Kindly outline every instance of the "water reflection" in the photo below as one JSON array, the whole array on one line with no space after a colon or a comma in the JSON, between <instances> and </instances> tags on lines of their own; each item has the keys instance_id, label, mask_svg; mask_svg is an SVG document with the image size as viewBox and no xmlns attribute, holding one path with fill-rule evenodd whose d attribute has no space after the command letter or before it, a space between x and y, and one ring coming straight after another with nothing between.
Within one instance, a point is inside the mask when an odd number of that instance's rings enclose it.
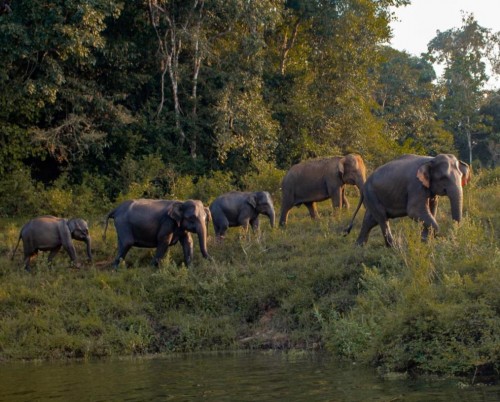
<instances>
[{"instance_id":1,"label":"water reflection","mask_svg":"<svg viewBox=\"0 0 500 402\"><path fill-rule=\"evenodd\" d=\"M20 363L0 365L0 401L130 401L354 401L500 401L500 386L463 387L456 381L394 380L390 381L379 378L372 370L352 365L339 363L325 356L314 355L253 352L249 353L188 355L158 358L69 363Z\"/></svg>"}]
</instances>

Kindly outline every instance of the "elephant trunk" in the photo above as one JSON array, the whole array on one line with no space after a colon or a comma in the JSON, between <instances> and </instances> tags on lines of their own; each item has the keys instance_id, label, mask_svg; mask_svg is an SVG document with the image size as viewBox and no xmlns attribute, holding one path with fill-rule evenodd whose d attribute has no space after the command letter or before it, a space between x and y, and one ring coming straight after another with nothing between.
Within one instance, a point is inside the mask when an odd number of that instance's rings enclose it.
<instances>
[{"instance_id":1,"label":"elephant trunk","mask_svg":"<svg viewBox=\"0 0 500 402\"><path fill-rule=\"evenodd\" d=\"M271 228L274 228L275 224L275 213L274 208L270 207L266 214L269 217L270 223Z\"/></svg>"},{"instance_id":2,"label":"elephant trunk","mask_svg":"<svg viewBox=\"0 0 500 402\"><path fill-rule=\"evenodd\" d=\"M93 257L92 259L91 244L91 240L90 236L87 236L85 240L86 245L86 249L89 262L90 261L92 261Z\"/></svg>"},{"instance_id":3,"label":"elephant trunk","mask_svg":"<svg viewBox=\"0 0 500 402\"><path fill-rule=\"evenodd\" d=\"M207 228L204 222L199 224L198 223L196 232L198 236L199 242L200 250L204 258L210 258L210 257L207 250Z\"/></svg>"},{"instance_id":4,"label":"elephant trunk","mask_svg":"<svg viewBox=\"0 0 500 402\"><path fill-rule=\"evenodd\" d=\"M358 189L361 195L366 179L364 176L361 176L356 179L356 184L355 184Z\"/></svg>"},{"instance_id":5,"label":"elephant trunk","mask_svg":"<svg viewBox=\"0 0 500 402\"><path fill-rule=\"evenodd\" d=\"M462 189L460 184L451 190L447 190L447 194L450 200L451 210L452 219L460 223L462 217L463 195Z\"/></svg>"}]
</instances>

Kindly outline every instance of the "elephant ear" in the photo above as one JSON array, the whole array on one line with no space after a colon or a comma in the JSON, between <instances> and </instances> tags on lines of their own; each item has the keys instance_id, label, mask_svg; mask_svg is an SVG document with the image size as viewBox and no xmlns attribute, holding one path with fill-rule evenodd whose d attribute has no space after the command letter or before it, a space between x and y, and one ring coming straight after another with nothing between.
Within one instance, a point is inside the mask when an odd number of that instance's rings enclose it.
<instances>
[{"instance_id":1,"label":"elephant ear","mask_svg":"<svg viewBox=\"0 0 500 402\"><path fill-rule=\"evenodd\" d=\"M70 233L73 233L75 231L76 227L76 223L74 219L70 219L66 221L65 222L69 229Z\"/></svg>"},{"instance_id":2,"label":"elephant ear","mask_svg":"<svg viewBox=\"0 0 500 402\"><path fill-rule=\"evenodd\" d=\"M462 173L462 183L461 181L462 186L465 186L471 179L471 171L470 166L466 163L462 161L459 161L459 168Z\"/></svg>"},{"instance_id":3,"label":"elephant ear","mask_svg":"<svg viewBox=\"0 0 500 402\"><path fill-rule=\"evenodd\" d=\"M248 198L246 202L255 209L257 206L257 195L254 193L248 197Z\"/></svg>"},{"instance_id":4,"label":"elephant ear","mask_svg":"<svg viewBox=\"0 0 500 402\"><path fill-rule=\"evenodd\" d=\"M65 221L68 228L71 234L73 235L77 229L79 229L83 231L84 228L82 226L79 219L77 218L73 218L66 221Z\"/></svg>"},{"instance_id":5,"label":"elephant ear","mask_svg":"<svg viewBox=\"0 0 500 402\"><path fill-rule=\"evenodd\" d=\"M344 172L345 172L344 164L347 158L343 157L339 160L338 166L338 170L340 179L343 181Z\"/></svg>"},{"instance_id":6,"label":"elephant ear","mask_svg":"<svg viewBox=\"0 0 500 402\"><path fill-rule=\"evenodd\" d=\"M416 177L417 177L419 181L423 184L424 187L429 188L430 188L430 171L431 167L430 163L426 163L422 165L421 165L417 171Z\"/></svg>"},{"instance_id":7,"label":"elephant ear","mask_svg":"<svg viewBox=\"0 0 500 402\"><path fill-rule=\"evenodd\" d=\"M180 226L182 220L183 214L182 203L180 202L174 202L167 207L167 215L176 221L177 225Z\"/></svg>"}]
</instances>

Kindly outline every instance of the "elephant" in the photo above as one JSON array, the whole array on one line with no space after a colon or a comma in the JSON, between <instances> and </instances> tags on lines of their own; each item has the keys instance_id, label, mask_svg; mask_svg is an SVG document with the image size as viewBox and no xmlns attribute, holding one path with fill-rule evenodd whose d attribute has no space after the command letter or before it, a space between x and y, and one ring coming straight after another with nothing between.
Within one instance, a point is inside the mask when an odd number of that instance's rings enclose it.
<instances>
[{"instance_id":1,"label":"elephant","mask_svg":"<svg viewBox=\"0 0 500 402\"><path fill-rule=\"evenodd\" d=\"M124 259L131 247L156 248L156 252L153 258L152 264L157 267L170 246L180 242L183 249L184 261L187 267L191 264L193 257L193 243L190 233L197 233L201 252L204 258L210 259L207 249L207 226L210 219L210 211L198 200L189 200L185 201L171 200L136 199L124 201L107 215L103 238L105 239L109 218L113 218L118 240L118 254L113 263L115 270L122 259Z\"/></svg>"},{"instance_id":2,"label":"elephant","mask_svg":"<svg viewBox=\"0 0 500 402\"><path fill-rule=\"evenodd\" d=\"M345 184L356 185L361 193L366 179L366 169L363 159L358 154L349 154L342 157L337 156L333 157L309 160L293 165L287 172L282 181L282 200L280 222L280 226L286 226L289 211L292 207L305 204L312 219L316 219L318 215L315 203L331 198L333 208L350 207L345 195Z\"/></svg>"},{"instance_id":3,"label":"elephant","mask_svg":"<svg viewBox=\"0 0 500 402\"><path fill-rule=\"evenodd\" d=\"M423 227L421 236L423 241L427 240L431 229L437 234L439 227L435 219L439 196L446 196L450 199L452 219L460 223L462 216L463 192L462 188L470 181L471 173L469 166L450 154L440 154L434 157L413 155L404 155L377 168L368 178L363 189L360 201L348 227L345 231L347 235L351 230L357 213L362 203L366 209L360 233L356 241L356 245L363 245L367 242L370 230L378 224L380 226L387 246L394 246L394 241L388 220L394 218L407 216L423 223Z\"/></svg>"},{"instance_id":4,"label":"elephant","mask_svg":"<svg viewBox=\"0 0 500 402\"><path fill-rule=\"evenodd\" d=\"M13 258L21 239L23 240L24 258L24 263L25 269L29 271L32 257L36 255L39 251L50 251L48 259L50 263L62 246L66 250L73 264L79 268L75 248L71 239L82 241L86 242L88 260L92 262L91 243L91 238L89 234L88 223L84 220L79 218L75 218L67 220L63 218L48 215L37 217L32 219L23 226L20 232L17 244L12 255Z\"/></svg>"},{"instance_id":5,"label":"elephant","mask_svg":"<svg viewBox=\"0 0 500 402\"><path fill-rule=\"evenodd\" d=\"M219 240L223 239L226 232L229 227L243 226L247 231L249 225L256 231L259 227L259 213L269 217L271 227L274 227L275 219L275 212L272 199L269 193L265 191L249 192L232 191L221 195L214 200L210 206L210 211L212 216L213 224L216 236Z\"/></svg>"}]
</instances>

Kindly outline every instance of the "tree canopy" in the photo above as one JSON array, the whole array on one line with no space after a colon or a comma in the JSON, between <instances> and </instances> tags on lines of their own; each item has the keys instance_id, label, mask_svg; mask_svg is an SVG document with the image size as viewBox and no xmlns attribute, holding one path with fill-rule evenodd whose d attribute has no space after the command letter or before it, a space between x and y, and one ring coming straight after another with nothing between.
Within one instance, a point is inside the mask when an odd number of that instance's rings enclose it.
<instances>
[{"instance_id":1,"label":"tree canopy","mask_svg":"<svg viewBox=\"0 0 500 402\"><path fill-rule=\"evenodd\" d=\"M10 4L11 11L0 14L0 174L8 181L23 169L36 182L49 187L62 178L69 184L82 183L92 177L99 180L110 200L118 195L145 158L156 157L167 170L198 177L219 171L232 173L236 178L267 164L283 169L305 158L359 151L374 166L404 152L431 153L459 151L463 158L489 165L497 163L494 154L498 143L497 104L498 93L485 96L485 59L492 60L491 74L497 73L499 35L479 25L472 15L465 15L462 27L440 33L430 42L428 56L418 57L387 47L393 8L406 5L408 0L264 0L256 2L240 0L151 0L135 2L112 0L75 1L17 0ZM437 82L431 62L445 63L445 76Z\"/></svg>"}]
</instances>

